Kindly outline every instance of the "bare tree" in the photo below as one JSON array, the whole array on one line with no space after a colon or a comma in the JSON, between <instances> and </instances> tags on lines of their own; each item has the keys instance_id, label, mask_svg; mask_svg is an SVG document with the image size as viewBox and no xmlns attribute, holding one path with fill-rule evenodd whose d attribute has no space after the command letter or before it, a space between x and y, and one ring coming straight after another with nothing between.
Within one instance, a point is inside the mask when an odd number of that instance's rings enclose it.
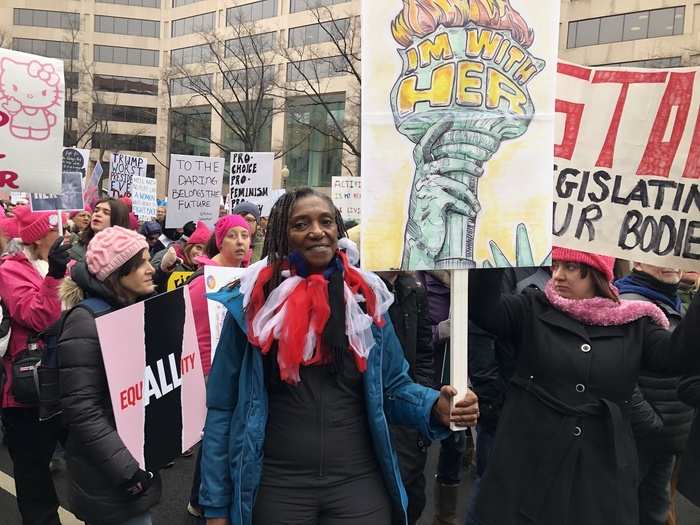
<instances>
[{"instance_id":1,"label":"bare tree","mask_svg":"<svg viewBox=\"0 0 700 525\"><path fill-rule=\"evenodd\" d=\"M350 173L356 173L361 155L360 138L361 65L360 44L360 17L351 15L339 16L330 6L318 6L310 9L318 27L319 43L309 44L290 38L289 45L281 49L282 56L287 63L287 78L283 86L287 96L287 116L296 122L298 128L306 130L307 134L318 133L331 139L328 143L346 154L341 156L344 169ZM337 98L332 96L331 85L336 77L346 78L345 109L341 118L337 109ZM311 106L323 108L326 118L322 126L304 118L305 110Z\"/></svg>"}]
</instances>

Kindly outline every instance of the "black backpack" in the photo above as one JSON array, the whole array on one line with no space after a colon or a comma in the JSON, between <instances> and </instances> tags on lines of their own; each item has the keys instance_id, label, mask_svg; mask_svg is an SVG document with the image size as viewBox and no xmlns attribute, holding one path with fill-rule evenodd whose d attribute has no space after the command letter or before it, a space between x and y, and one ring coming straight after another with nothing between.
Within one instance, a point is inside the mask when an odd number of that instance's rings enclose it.
<instances>
[{"instance_id":1,"label":"black backpack","mask_svg":"<svg viewBox=\"0 0 700 525\"><path fill-rule=\"evenodd\" d=\"M13 374L12 393L15 400L21 403L39 407L39 419L43 421L51 419L61 413L60 402L59 368L58 343L65 321L70 313L77 308L85 308L95 317L108 312L112 307L104 300L97 298L87 298L69 310L62 313L61 318L47 329L28 340L27 349L17 355L13 362Z\"/></svg>"}]
</instances>

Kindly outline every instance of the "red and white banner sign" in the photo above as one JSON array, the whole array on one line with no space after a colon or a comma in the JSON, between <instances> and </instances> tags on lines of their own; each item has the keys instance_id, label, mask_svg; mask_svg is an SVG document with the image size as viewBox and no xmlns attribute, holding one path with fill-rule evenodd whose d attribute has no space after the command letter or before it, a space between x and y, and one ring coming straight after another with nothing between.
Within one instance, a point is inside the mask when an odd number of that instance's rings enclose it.
<instances>
[{"instance_id":1,"label":"red and white banner sign","mask_svg":"<svg viewBox=\"0 0 700 525\"><path fill-rule=\"evenodd\" d=\"M657 265L700 270L700 68L688 68L661 70L584 67L560 62L558 66L557 131L555 142L555 174L554 244Z\"/></svg>"}]
</instances>

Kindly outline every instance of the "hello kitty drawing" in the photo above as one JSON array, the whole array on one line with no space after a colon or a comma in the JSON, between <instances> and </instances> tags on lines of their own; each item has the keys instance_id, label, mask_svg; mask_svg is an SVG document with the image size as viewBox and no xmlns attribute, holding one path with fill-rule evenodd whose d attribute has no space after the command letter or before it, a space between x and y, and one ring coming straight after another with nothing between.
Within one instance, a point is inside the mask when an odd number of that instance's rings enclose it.
<instances>
[{"instance_id":1,"label":"hello kitty drawing","mask_svg":"<svg viewBox=\"0 0 700 525\"><path fill-rule=\"evenodd\" d=\"M0 107L10 115L10 132L15 138L41 141L49 138L53 127L57 122L57 118L51 108L60 107L62 90L61 79L51 64L43 64L36 60L22 62L5 57L0 60Z\"/></svg>"}]
</instances>

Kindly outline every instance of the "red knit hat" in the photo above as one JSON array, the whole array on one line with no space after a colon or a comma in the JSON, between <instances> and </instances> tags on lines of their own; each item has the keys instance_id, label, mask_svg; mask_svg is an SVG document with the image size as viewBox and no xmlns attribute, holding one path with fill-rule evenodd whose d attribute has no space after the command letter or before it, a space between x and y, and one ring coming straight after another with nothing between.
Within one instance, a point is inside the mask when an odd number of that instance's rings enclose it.
<instances>
[{"instance_id":1,"label":"red knit hat","mask_svg":"<svg viewBox=\"0 0 700 525\"><path fill-rule=\"evenodd\" d=\"M591 267L601 272L610 283L614 278L614 274L613 270L615 261L614 257L588 253L566 248L554 246L552 252L552 260L556 261L580 263Z\"/></svg>"},{"instance_id":2,"label":"red knit hat","mask_svg":"<svg viewBox=\"0 0 700 525\"><path fill-rule=\"evenodd\" d=\"M0 220L0 233L9 239L13 239L19 237L19 228L16 219L13 217L5 217Z\"/></svg>"},{"instance_id":3,"label":"red knit hat","mask_svg":"<svg viewBox=\"0 0 700 525\"><path fill-rule=\"evenodd\" d=\"M212 232L204 222L198 220L196 228L192 234L188 239L187 243L188 245L197 244L206 244L211 237Z\"/></svg>"},{"instance_id":4,"label":"red knit hat","mask_svg":"<svg viewBox=\"0 0 700 525\"><path fill-rule=\"evenodd\" d=\"M32 212L28 206L18 206L14 208L13 212L17 219L19 230L19 236L24 244L32 244L45 236L49 231L57 229L58 223L58 215L54 212Z\"/></svg>"}]
</instances>

